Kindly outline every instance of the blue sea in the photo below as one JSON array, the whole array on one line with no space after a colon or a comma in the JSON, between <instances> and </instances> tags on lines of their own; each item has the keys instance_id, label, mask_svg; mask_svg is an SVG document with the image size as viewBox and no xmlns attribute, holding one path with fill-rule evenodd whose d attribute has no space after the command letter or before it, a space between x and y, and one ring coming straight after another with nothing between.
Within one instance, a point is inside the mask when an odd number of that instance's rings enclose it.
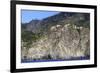
<instances>
[{"instance_id":1,"label":"blue sea","mask_svg":"<svg viewBox=\"0 0 100 73\"><path fill-rule=\"evenodd\" d=\"M49 59L39 60L35 60L25 59L23 60L22 58L21 63L32 63L36 62L34 63L39 62L48 62L61 61L67 61L80 60L90 60L90 56L85 56L83 57L72 57L69 59Z\"/></svg>"}]
</instances>

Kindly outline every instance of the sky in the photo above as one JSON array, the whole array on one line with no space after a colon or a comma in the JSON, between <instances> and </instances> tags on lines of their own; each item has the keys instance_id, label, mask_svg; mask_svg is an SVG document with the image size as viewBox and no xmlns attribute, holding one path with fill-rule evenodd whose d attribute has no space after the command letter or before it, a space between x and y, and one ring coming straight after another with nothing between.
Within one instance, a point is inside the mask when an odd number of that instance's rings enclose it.
<instances>
[{"instance_id":1,"label":"sky","mask_svg":"<svg viewBox=\"0 0 100 73\"><path fill-rule=\"evenodd\" d=\"M60 12L47 11L43 11L29 10L21 10L21 22L23 23L27 23L31 21L31 20L35 20L36 19L41 20L47 17L52 16L59 13Z\"/></svg>"}]
</instances>

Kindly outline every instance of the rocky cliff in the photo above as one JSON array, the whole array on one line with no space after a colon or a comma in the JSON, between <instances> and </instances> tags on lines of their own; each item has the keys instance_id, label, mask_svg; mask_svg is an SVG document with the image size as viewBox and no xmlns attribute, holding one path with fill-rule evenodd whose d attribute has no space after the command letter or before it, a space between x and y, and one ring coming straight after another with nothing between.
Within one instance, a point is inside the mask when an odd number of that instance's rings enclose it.
<instances>
[{"instance_id":1,"label":"rocky cliff","mask_svg":"<svg viewBox=\"0 0 100 73\"><path fill-rule=\"evenodd\" d=\"M64 13L60 13L51 17L46 18L41 21L33 21L34 24L27 25L24 30L27 30L23 32L22 33L23 38L22 36L21 55L21 59L25 61L30 60L54 60L61 59L61 60L65 59L69 59L77 57L85 57L90 55L90 35L89 18L89 14L81 13L68 13L62 12ZM26 31L28 31L28 34L26 34ZM31 25L35 25L34 27ZM24 32L24 37L23 35ZM32 27L29 27L30 26ZM31 29L28 29L29 28ZM29 33L30 32L32 33Z\"/></svg>"}]
</instances>

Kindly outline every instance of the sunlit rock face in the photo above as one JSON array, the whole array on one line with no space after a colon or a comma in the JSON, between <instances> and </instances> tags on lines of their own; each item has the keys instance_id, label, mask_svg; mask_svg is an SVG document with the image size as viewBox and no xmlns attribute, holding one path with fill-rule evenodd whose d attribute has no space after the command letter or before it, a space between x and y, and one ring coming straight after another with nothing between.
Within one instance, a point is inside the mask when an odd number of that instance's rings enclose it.
<instances>
[{"instance_id":1,"label":"sunlit rock face","mask_svg":"<svg viewBox=\"0 0 100 73\"><path fill-rule=\"evenodd\" d=\"M46 35L42 38L35 42L33 42L30 48L26 50L27 49L22 48L22 59L26 59L25 58L32 60L38 60L47 59L45 60L52 59L69 59L73 57L79 57L86 56L90 54L90 32L89 28L82 27L82 28L75 27L73 23L73 25L71 24L64 24L66 25L61 26L63 25L56 25L51 27L48 35Z\"/></svg>"},{"instance_id":2,"label":"sunlit rock face","mask_svg":"<svg viewBox=\"0 0 100 73\"><path fill-rule=\"evenodd\" d=\"M81 42L80 40L81 45L81 49L85 51L84 53L85 55L89 55L90 53L90 30L88 28L84 28L80 30L81 33L80 34Z\"/></svg>"}]
</instances>

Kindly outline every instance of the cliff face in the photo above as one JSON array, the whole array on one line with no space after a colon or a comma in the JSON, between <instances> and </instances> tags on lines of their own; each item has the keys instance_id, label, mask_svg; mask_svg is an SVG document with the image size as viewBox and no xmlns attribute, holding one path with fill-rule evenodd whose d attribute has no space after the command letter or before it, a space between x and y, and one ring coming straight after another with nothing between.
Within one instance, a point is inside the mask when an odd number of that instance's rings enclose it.
<instances>
[{"instance_id":1,"label":"cliff face","mask_svg":"<svg viewBox=\"0 0 100 73\"><path fill-rule=\"evenodd\" d=\"M87 24L87 27L85 23L89 23L89 19L86 21L85 21L83 13L82 15L76 14L69 14L65 13L62 15L61 15L62 13L59 14L54 16L50 18L50 17L46 19L43 20L43 23L42 21L40 26L40 22L39 24L39 28L41 25L42 32L40 34L40 30L39 32L41 37L39 37L37 38L35 34L35 38L37 39L32 41L33 38L32 37L30 46L26 46L27 43L28 45L27 41L23 41L22 39L22 41L21 56L23 60L44 60L44 59L46 60L51 59L55 60L60 59L70 59L74 57L82 57L89 56L90 54L90 31L89 24ZM84 24L80 25L79 24L81 20L84 20ZM58 20L55 18L62 16L62 19L61 17L59 22ZM53 17L55 19L56 23L52 21ZM73 23L70 22L72 21ZM43 24L44 23L46 24Z\"/></svg>"}]
</instances>

